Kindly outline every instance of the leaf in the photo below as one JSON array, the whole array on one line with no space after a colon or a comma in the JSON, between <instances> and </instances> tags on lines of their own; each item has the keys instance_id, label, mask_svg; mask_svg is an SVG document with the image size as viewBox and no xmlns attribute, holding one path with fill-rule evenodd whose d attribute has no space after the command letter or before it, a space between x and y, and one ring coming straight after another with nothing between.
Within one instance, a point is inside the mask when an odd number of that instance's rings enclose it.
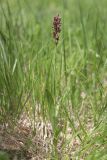
<instances>
[{"instance_id":1,"label":"leaf","mask_svg":"<svg viewBox=\"0 0 107 160\"><path fill-rule=\"evenodd\" d=\"M6 153L2 151L0 151L0 160L9 160L7 153Z\"/></svg>"}]
</instances>

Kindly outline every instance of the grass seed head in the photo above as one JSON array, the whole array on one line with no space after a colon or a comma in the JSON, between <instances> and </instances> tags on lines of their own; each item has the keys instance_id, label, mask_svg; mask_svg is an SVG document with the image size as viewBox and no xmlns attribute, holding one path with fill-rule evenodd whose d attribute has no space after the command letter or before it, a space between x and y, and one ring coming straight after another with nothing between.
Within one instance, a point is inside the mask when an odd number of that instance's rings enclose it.
<instances>
[{"instance_id":1,"label":"grass seed head","mask_svg":"<svg viewBox=\"0 0 107 160\"><path fill-rule=\"evenodd\" d=\"M59 39L59 35L61 31L61 17L58 16L60 15L58 15L54 17L53 22L53 37L57 46Z\"/></svg>"}]
</instances>

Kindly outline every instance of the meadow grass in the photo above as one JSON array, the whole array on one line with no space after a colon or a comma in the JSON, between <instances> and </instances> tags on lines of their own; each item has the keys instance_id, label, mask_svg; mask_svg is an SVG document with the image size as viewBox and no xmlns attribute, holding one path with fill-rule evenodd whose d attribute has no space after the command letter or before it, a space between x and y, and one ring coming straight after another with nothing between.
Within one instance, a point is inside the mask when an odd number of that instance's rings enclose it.
<instances>
[{"instance_id":1,"label":"meadow grass","mask_svg":"<svg viewBox=\"0 0 107 160\"><path fill-rule=\"evenodd\" d=\"M1 0L0 3L0 123L6 125L7 123L11 126L16 124L20 116L23 112L28 114L33 122L33 129L36 133L36 128L35 124L37 120L48 122L52 125L53 137L53 145L51 154L49 159L61 159L68 160L70 151L72 159L99 160L107 160L107 134L106 136L107 126L106 122L107 118L107 55L107 23L106 19L107 11L106 7L107 3L106 0L67 0L63 1L59 0L40 0L36 1L32 0ZM62 29L59 42L56 48L56 46L52 35L52 25L53 17L58 14L62 17ZM57 148L60 135L63 135L63 143L61 147L61 156L64 158L60 158L59 153ZM73 152L73 148L76 144L72 140L77 139L77 147L75 147L75 152ZM71 136L68 138L68 129L72 130ZM64 151L68 149L66 153Z\"/></svg>"}]
</instances>

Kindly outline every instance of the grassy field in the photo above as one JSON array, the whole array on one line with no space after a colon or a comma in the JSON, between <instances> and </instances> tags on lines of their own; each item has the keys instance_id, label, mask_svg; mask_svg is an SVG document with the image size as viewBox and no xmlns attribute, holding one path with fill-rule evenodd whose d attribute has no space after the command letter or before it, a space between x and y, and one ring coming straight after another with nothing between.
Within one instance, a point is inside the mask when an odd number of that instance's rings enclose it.
<instances>
[{"instance_id":1,"label":"grassy field","mask_svg":"<svg viewBox=\"0 0 107 160\"><path fill-rule=\"evenodd\" d=\"M17 142L16 136L20 132L16 131L22 126L24 132L20 131L23 135L28 128L28 134L24 140L20 142L21 146L20 152L30 152L31 156L27 159L50 160L107 160L107 6L107 0L98 0L0 0L0 124L1 128L0 135L0 142L2 145L2 134L5 133L10 140L9 136L13 136ZM61 31L58 44L56 46L53 36L53 17L59 14L61 18ZM11 147L3 147L1 144L0 151L1 157L7 157L5 158L0 158L0 160L7 160L8 158L5 154L5 152L10 153ZM18 160L25 159L27 153ZM39 140L41 144L35 142ZM20 137L24 136L20 134ZM13 155L13 160L15 159Z\"/></svg>"}]
</instances>

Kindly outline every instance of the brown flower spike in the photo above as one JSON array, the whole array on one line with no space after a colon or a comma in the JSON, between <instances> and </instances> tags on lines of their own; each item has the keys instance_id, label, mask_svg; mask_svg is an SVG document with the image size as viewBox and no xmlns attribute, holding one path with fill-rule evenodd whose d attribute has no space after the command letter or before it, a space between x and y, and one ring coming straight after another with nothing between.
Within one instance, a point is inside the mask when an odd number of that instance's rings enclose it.
<instances>
[{"instance_id":1,"label":"brown flower spike","mask_svg":"<svg viewBox=\"0 0 107 160\"><path fill-rule=\"evenodd\" d=\"M59 15L58 15L54 17L53 22L53 37L57 46L59 39L59 34L61 31L61 17L60 19Z\"/></svg>"}]
</instances>

